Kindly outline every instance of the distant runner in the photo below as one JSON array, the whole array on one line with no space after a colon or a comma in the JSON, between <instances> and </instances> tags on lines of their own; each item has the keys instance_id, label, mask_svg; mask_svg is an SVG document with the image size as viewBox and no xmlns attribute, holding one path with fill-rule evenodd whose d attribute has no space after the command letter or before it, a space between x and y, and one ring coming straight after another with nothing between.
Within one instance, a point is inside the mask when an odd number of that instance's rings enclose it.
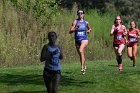
<instances>
[{"instance_id":1,"label":"distant runner","mask_svg":"<svg viewBox=\"0 0 140 93\"><path fill-rule=\"evenodd\" d=\"M127 52L128 56L133 62L133 67L137 66L136 65L136 59L138 44L138 38L140 35L140 34L139 30L138 30L135 22L133 21L131 21L130 24L131 28L129 28L127 33L128 35L127 48Z\"/></svg>"},{"instance_id":2,"label":"distant runner","mask_svg":"<svg viewBox=\"0 0 140 93\"><path fill-rule=\"evenodd\" d=\"M48 35L49 43L44 45L42 49L41 54L40 60L41 62L45 61L45 64L43 74L44 81L47 89L47 93L57 93L58 84L61 76L61 68L60 59L61 59L63 58L62 53L62 52L59 46L55 44L56 40L57 40L57 36L55 32L49 32Z\"/></svg>"},{"instance_id":3,"label":"distant runner","mask_svg":"<svg viewBox=\"0 0 140 93\"><path fill-rule=\"evenodd\" d=\"M85 12L83 10L79 10L77 11L78 19L74 20L74 22L72 24L70 31L70 33L73 33L74 31L75 35L75 42L76 48L80 57L81 66L81 70L82 74L85 74L86 68L86 64L85 59L84 50L88 44L88 40L87 33L90 33L91 32L91 28L89 24L89 22L85 21L84 16Z\"/></svg>"},{"instance_id":4,"label":"distant runner","mask_svg":"<svg viewBox=\"0 0 140 93\"><path fill-rule=\"evenodd\" d=\"M122 71L122 53L125 47L126 40L125 37L127 33L126 27L123 25L122 24L121 17L119 16L117 16L114 21L114 25L112 25L112 30L111 28L110 36L114 36L114 39L113 44L114 50L116 54L116 59L118 63L119 72L121 73Z\"/></svg>"}]
</instances>

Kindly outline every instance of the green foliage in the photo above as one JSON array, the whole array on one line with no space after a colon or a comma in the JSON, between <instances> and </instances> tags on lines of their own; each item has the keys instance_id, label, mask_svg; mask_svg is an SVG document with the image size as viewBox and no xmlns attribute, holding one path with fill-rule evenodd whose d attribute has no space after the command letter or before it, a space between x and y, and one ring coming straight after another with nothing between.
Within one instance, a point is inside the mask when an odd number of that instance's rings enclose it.
<instances>
[{"instance_id":1,"label":"green foliage","mask_svg":"<svg viewBox=\"0 0 140 93\"><path fill-rule=\"evenodd\" d=\"M44 26L42 27L46 26L48 19L50 19L49 23L51 20L52 16L56 16L58 12L59 8L58 9L59 0L11 0L12 4L19 10L22 10L28 14L32 14L32 15L37 21L42 22L40 23Z\"/></svg>"},{"instance_id":2,"label":"green foliage","mask_svg":"<svg viewBox=\"0 0 140 93\"><path fill-rule=\"evenodd\" d=\"M60 44L63 50L64 56L64 61L67 60L71 59L75 60L79 59L79 57L75 47L74 36L73 34L69 34L70 27L72 23L77 17L76 12L79 6L75 3L73 5L71 10L64 9L60 10L59 4L61 4L61 0L9 0L0 1L0 44L1 42L0 49L0 66L11 66L28 65L35 64L39 63L39 59L41 50L43 45L47 43L48 43L47 38L47 33L50 31L54 31L58 34L58 38L57 43ZM114 17L115 17L117 13L115 12L99 13L98 9L94 9L88 10L90 9L85 9L86 13L85 16L85 20L87 20L90 24L93 30L89 35L88 33L89 40L89 44L86 49L86 58L89 60L109 60L113 58L114 58L115 54L112 48L112 37L109 36L110 30L113 23ZM108 3L112 1L108 1L107 3Z\"/></svg>"},{"instance_id":3,"label":"green foliage","mask_svg":"<svg viewBox=\"0 0 140 93\"><path fill-rule=\"evenodd\" d=\"M129 20L135 20L137 23L140 19L140 14L139 10L140 6L140 0L61 0L61 2L60 6L63 7L70 9L72 9L72 5L76 2L78 4L78 8L82 8L90 10L91 9L97 9L98 13L99 13L103 14L107 12L111 13L115 13L115 15L119 15L123 16L124 20L125 20L124 23L127 24L129 23ZM138 24L139 26L140 28L140 24Z\"/></svg>"}]
</instances>

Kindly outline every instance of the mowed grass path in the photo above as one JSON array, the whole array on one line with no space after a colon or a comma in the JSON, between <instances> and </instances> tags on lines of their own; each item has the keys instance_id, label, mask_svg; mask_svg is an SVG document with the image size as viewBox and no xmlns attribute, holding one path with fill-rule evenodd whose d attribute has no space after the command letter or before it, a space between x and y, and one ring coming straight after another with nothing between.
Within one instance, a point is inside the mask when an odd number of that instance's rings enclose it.
<instances>
[{"instance_id":1,"label":"mowed grass path","mask_svg":"<svg viewBox=\"0 0 140 93\"><path fill-rule=\"evenodd\" d=\"M140 93L140 61L137 61L137 67L132 67L132 62L129 60L124 60L123 63L123 70L122 74L118 74L118 69L116 61L112 61L97 61L95 62L91 61L87 61L87 71L85 75L80 74L80 64L78 61L66 63L62 63L63 68L62 71L62 76L61 81L59 84L58 93ZM42 75L43 65L37 65L33 66L20 67L10 68L0 68L0 93L6 92L7 93L45 93L46 89L44 85Z\"/></svg>"}]
</instances>

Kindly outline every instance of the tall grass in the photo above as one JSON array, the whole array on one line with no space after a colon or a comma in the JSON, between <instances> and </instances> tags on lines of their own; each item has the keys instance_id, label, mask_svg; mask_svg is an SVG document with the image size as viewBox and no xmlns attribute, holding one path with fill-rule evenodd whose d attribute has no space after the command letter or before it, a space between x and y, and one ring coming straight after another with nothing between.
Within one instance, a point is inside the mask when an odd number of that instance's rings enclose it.
<instances>
[{"instance_id":1,"label":"tall grass","mask_svg":"<svg viewBox=\"0 0 140 93\"><path fill-rule=\"evenodd\" d=\"M99 15L101 14L97 13L97 11L90 11L90 14L88 11L88 15L86 15L87 18L86 19L90 22L91 26L92 28L93 26L93 34L92 32L90 36L89 34L89 48L88 46L89 51L92 51L94 59L96 60L97 58L97 60L100 59L100 60L103 59L111 59L112 57L111 55L113 54L112 51L113 53L112 48L112 37L109 36L111 27L112 23L113 25L114 15L112 15L108 13L107 13L103 15Z\"/></svg>"},{"instance_id":2,"label":"tall grass","mask_svg":"<svg viewBox=\"0 0 140 93\"><path fill-rule=\"evenodd\" d=\"M74 35L70 34L69 33L70 27L72 23L77 17L76 13L77 9L76 3L73 7L72 11L68 10L61 10L57 9L52 10L43 5L43 7L46 7L45 13L40 12L42 8L42 7L36 6L37 2L33 1L27 4L25 2L14 7L12 2L8 0L3 0L5 1L0 1L0 54L0 66L13 66L35 64L39 63L39 59L40 53L42 46L48 42L47 37L47 33L50 31L54 31L58 34L58 38L57 43L60 44L63 50L64 57L64 61L69 59L73 60L77 60L78 56L77 52L75 48L74 39ZM103 60L110 59L114 58L114 53L112 47L112 37L109 36L110 30L113 23L114 18L114 14L105 13L104 15L99 14L96 10L92 10L90 11L86 11L85 18L90 24L93 30L88 36L89 38L89 44L87 48L86 49L86 56L88 60ZM35 12L36 7L40 7ZM35 14L37 13L41 14L39 15ZM21 8L25 6L27 7L23 8ZM16 7L19 6L21 7Z\"/></svg>"},{"instance_id":3,"label":"tall grass","mask_svg":"<svg viewBox=\"0 0 140 93\"><path fill-rule=\"evenodd\" d=\"M12 6L11 2L8 2L7 0L7 2L0 5L1 6L0 9L1 11L0 20L2 20L0 24L0 43L1 41L0 49L1 61L0 59L1 65L2 66L8 66L29 64L36 63L38 59L37 57L39 50L37 46L41 44L39 38L39 36L37 36L37 22L33 20L35 19L29 14L29 15L25 13L25 12L21 10L22 11L16 11L16 9Z\"/></svg>"}]
</instances>

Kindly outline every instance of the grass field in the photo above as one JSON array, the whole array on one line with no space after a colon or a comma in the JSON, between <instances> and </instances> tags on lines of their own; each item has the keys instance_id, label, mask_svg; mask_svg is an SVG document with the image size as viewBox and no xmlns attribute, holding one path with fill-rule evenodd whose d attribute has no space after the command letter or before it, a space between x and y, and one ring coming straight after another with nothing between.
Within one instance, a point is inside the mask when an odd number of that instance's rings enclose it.
<instances>
[{"instance_id":1,"label":"grass field","mask_svg":"<svg viewBox=\"0 0 140 93\"><path fill-rule=\"evenodd\" d=\"M62 63L63 68L62 71L62 76L60 84L58 89L59 93L140 93L139 86L140 88L140 64L137 60L137 67L132 67L132 62L128 59L123 61L123 70L122 74L118 74L118 69L115 60L113 61L97 61L95 62L91 61L87 61L87 71L85 75L81 75L80 70L80 64L78 61L72 62ZM43 81L42 75L43 65L37 65L33 66L20 67L10 68L0 68L0 93L6 92L7 93L45 93L46 91Z\"/></svg>"}]
</instances>

